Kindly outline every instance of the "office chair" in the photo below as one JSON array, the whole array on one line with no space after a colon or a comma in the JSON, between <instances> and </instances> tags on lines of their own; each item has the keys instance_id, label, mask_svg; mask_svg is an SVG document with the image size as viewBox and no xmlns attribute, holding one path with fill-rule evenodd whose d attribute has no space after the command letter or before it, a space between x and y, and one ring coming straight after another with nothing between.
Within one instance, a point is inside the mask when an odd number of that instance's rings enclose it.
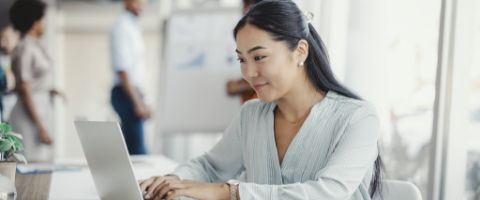
<instances>
[{"instance_id":1,"label":"office chair","mask_svg":"<svg viewBox=\"0 0 480 200\"><path fill-rule=\"evenodd\" d=\"M410 182L405 181L393 180L385 180L381 182L383 188L382 193L382 200L422 200L422 197L420 191L417 186L416 186ZM378 193L373 199L374 200L380 200Z\"/></svg>"}]
</instances>

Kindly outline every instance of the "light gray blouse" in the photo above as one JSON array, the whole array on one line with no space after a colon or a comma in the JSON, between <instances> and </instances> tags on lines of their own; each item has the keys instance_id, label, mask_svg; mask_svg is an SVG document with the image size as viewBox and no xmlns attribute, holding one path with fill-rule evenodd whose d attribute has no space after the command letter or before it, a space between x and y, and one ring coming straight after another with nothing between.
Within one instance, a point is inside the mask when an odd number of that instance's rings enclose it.
<instances>
[{"instance_id":1,"label":"light gray blouse","mask_svg":"<svg viewBox=\"0 0 480 200\"><path fill-rule=\"evenodd\" d=\"M345 97L330 90L322 101L314 105L310 113L297 134L290 144L281 165L279 161L274 134L274 115L275 103L266 103L259 100L251 100L243 105L240 113L225 131L221 140L206 154L178 167L173 174L183 179L211 182L222 182L235 178L244 173L239 187L240 199L281 199L296 200L317 199L322 200L353 199L358 200L369 199L369 184L372 177L374 162L378 154L377 141L379 134L379 120L374 107L370 103Z\"/></svg>"},{"instance_id":2,"label":"light gray blouse","mask_svg":"<svg viewBox=\"0 0 480 200\"><path fill-rule=\"evenodd\" d=\"M14 50L12 57L12 70L15 76L17 83L17 87L22 81L27 82L30 89L32 93L43 92L48 92L52 87L53 83L51 75L52 71L52 62L45 48L41 45L39 40L35 38L29 36L25 36L19 43Z\"/></svg>"}]
</instances>

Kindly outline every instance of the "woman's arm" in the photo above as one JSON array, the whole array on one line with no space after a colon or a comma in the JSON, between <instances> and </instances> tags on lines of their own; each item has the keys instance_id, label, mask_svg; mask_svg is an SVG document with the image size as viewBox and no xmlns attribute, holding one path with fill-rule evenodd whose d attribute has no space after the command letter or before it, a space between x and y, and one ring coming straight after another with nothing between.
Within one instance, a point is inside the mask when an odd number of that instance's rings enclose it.
<instances>
[{"instance_id":1,"label":"woman's arm","mask_svg":"<svg viewBox=\"0 0 480 200\"><path fill-rule=\"evenodd\" d=\"M31 69L33 62L33 55L28 51L23 52L18 58L14 59L12 68L17 82L17 90L19 99L25 108L27 115L35 126L36 126L40 140L43 144L51 144L52 141L49 135L36 112L35 107L32 100L31 93L28 83L32 77L30 68Z\"/></svg>"},{"instance_id":2,"label":"woman's arm","mask_svg":"<svg viewBox=\"0 0 480 200\"><path fill-rule=\"evenodd\" d=\"M239 193L240 199L287 199L291 200L312 199L327 199L331 200L344 199L349 199L350 197L359 186L366 175L373 168L375 160L378 154L377 144L377 140L379 132L379 120L373 108L369 106L363 106L356 111L352 117L344 133L326 166L316 174L316 180L309 181L302 183L298 183L282 185L266 185L251 183L240 183L239 188Z\"/></svg>"},{"instance_id":3,"label":"woman's arm","mask_svg":"<svg viewBox=\"0 0 480 200\"><path fill-rule=\"evenodd\" d=\"M221 199L226 195L228 198L228 188L225 183L220 183L233 178L240 174L243 168L241 125L242 113L241 111L233 120L228 128L226 129L222 138L209 152L189 162L178 167L173 173L166 176L160 176L152 177L146 180L140 181L140 187L142 191L146 191L144 199L157 198L164 198L166 194L171 197L178 195L184 195L198 198L209 199Z\"/></svg>"},{"instance_id":4,"label":"woman's arm","mask_svg":"<svg viewBox=\"0 0 480 200\"><path fill-rule=\"evenodd\" d=\"M24 106L26 110L27 114L36 127L38 131L38 135L42 143L46 144L50 144L53 142L52 141L41 121L35 109L33 102L32 103L31 93L28 86L28 83L24 82L21 82L18 86L18 92L20 100Z\"/></svg>"}]
</instances>

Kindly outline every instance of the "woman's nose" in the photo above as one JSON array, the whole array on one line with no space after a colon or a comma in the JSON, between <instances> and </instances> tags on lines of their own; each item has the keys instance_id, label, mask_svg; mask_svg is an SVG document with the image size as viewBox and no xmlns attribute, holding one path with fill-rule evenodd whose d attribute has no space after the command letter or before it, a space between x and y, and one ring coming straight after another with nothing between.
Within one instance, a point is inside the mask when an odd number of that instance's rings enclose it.
<instances>
[{"instance_id":1,"label":"woman's nose","mask_svg":"<svg viewBox=\"0 0 480 200\"><path fill-rule=\"evenodd\" d=\"M246 64L243 71L245 77L248 78L254 78L258 76L258 71L256 66L252 64Z\"/></svg>"}]
</instances>

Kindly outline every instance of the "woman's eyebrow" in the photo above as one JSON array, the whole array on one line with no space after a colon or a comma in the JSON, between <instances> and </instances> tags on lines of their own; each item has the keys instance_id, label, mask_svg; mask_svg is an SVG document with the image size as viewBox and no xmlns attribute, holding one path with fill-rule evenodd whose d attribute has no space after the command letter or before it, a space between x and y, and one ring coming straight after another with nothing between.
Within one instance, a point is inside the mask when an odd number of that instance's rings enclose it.
<instances>
[{"instance_id":1,"label":"woman's eyebrow","mask_svg":"<svg viewBox=\"0 0 480 200\"><path fill-rule=\"evenodd\" d=\"M266 47L260 46L256 46L252 48L247 51L248 54L252 53L254 51L261 49L266 49ZM239 54L243 54L237 49L235 51Z\"/></svg>"}]
</instances>

